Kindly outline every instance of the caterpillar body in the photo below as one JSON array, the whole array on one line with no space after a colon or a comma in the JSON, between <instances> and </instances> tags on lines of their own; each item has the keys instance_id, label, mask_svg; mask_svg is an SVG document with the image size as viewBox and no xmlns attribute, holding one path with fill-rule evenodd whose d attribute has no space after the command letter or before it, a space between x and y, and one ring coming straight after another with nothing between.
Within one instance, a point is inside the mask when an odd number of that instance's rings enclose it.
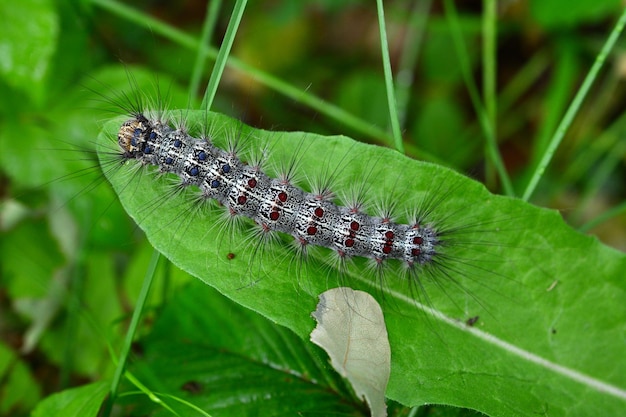
<instances>
[{"instance_id":1,"label":"caterpillar body","mask_svg":"<svg viewBox=\"0 0 626 417\"><path fill-rule=\"evenodd\" d=\"M510 200L504 199L494 206L493 198L482 185L441 166L415 161L392 150L356 142L341 136L332 137L299 132L274 132L255 129L224 115L203 111L146 109L141 100L130 101L109 100L126 113L106 125L98 142L102 168L117 192L124 207L146 233L152 245L185 270L245 305L261 296L300 306L303 298L291 294L293 287L310 295L307 302L316 302L318 294L337 284L364 289L385 299L408 301L410 315L415 315L415 306L426 311L435 306L462 321L473 316L502 296L496 288L507 281L500 254L515 238L508 229ZM283 317L289 324L309 328L308 312L300 317ZM121 177L115 174L122 165L131 176ZM282 236L292 236L286 246ZM476 289L487 289L487 297ZM167 181L154 181L163 175Z\"/></svg>"},{"instance_id":2,"label":"caterpillar body","mask_svg":"<svg viewBox=\"0 0 626 417\"><path fill-rule=\"evenodd\" d=\"M356 202L351 206L338 206L333 201L333 194L323 189L308 193L292 184L289 178L271 178L263 172L260 166L244 164L234 152L220 149L211 143L209 138L197 139L187 134L184 129L175 129L158 121L153 121L139 113L123 124L118 134L118 143L125 159L135 159L146 165L156 166L163 173L175 173L180 177L182 186L196 185L200 190L202 198L218 200L232 216L240 215L253 219L263 232L278 231L292 235L304 252L309 244L333 249L340 259L357 256L369 258L378 266L388 259L403 260L409 269L428 263L436 256L439 238L435 229L415 219L409 224L394 223L389 215L371 216L361 211L362 202Z\"/></svg>"}]
</instances>

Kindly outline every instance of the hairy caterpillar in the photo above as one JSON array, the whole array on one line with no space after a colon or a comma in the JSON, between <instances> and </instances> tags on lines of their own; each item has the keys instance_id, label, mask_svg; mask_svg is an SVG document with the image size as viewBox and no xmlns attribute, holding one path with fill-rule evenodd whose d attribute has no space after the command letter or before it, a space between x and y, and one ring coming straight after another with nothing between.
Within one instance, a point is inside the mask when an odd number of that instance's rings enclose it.
<instances>
[{"instance_id":1,"label":"hairy caterpillar","mask_svg":"<svg viewBox=\"0 0 626 417\"><path fill-rule=\"evenodd\" d=\"M199 199L213 199L220 203L231 216L242 216L252 219L258 227L257 234L261 240L265 240L264 233L282 232L293 236L299 246L299 252L306 253L309 244L334 249L341 267L352 257L358 256L372 259L372 267L382 271L386 259L403 260L408 271L414 272L416 268L434 263L442 255L440 250L445 234L426 222L426 218L416 218L409 224L394 223L388 208L373 218L361 210L366 202L356 200L349 206L339 206L334 203L334 195L327 183L310 193L294 186L291 172L281 172L278 178L271 178L264 172L262 163L246 164L236 152L237 144L232 145L230 150L222 150L213 144L210 137L199 139L189 135L184 125L175 129L168 125L168 120L150 119L141 112L133 113L133 118L123 123L117 136L122 158L126 160L138 160L141 164L156 167L160 173L175 173L180 179L180 187L195 186L200 189Z\"/></svg>"},{"instance_id":2,"label":"hairy caterpillar","mask_svg":"<svg viewBox=\"0 0 626 417\"><path fill-rule=\"evenodd\" d=\"M124 107L132 109L131 118L107 124L108 143L102 150L103 166L116 168L120 161L131 165L133 176L120 182L122 192L130 190L134 201L146 192L142 206L130 211L143 228L150 219L158 218L161 225L147 225L147 230L168 234L166 253L181 248L182 254L195 252L194 258L203 259L206 272L194 271L195 276L207 276L215 264L227 259L250 264L241 267L250 281L266 279L262 274L275 274L275 264L284 264L287 271L297 278L316 260L308 254L321 252L327 266L314 265L321 283L329 286L328 276L337 275L342 282L350 275L383 292L392 281L408 298L427 299L424 285L444 289L454 286L464 292L464 279L479 279L468 272L498 277L492 266L496 262L480 260L482 249L501 251L505 242L486 239L485 234L496 236L505 228L501 220L511 214L497 214L481 219L463 210L464 190L455 182L465 178L428 164L417 176L396 170L394 165L375 148L355 144L344 138L329 138L313 135L258 131L216 114L183 110L172 128L169 118L178 112L142 111L137 103ZM162 174L173 173L160 193L150 194L152 185L139 183L145 170ZM292 235L294 251L276 241L275 230ZM174 199L180 200L172 210L171 220L163 222L164 202ZM390 195L391 187L400 184L415 195ZM249 231L242 230L240 219L252 218L256 227ZM336 200L330 181L346 189L336 193L344 199ZM309 183L296 183L297 170L302 170ZM258 159L259 154L270 154L274 166ZM367 201L379 211L374 217L366 212ZM317 250L316 246L332 247L334 254ZM202 252L212 245L216 248L215 256ZM203 225L197 236L192 233L199 222ZM187 192L187 188L201 189L194 195ZM246 282L233 281L232 286L241 287ZM209 205L207 200L218 200L219 206ZM361 182L356 178L377 180L370 183ZM407 224L395 223L395 218L402 218ZM202 139L194 138L190 132L198 134ZM391 161L399 157L391 152ZM233 269L237 262L227 262ZM117 142L113 150L109 142ZM263 265L266 260L272 268Z\"/></svg>"}]
</instances>

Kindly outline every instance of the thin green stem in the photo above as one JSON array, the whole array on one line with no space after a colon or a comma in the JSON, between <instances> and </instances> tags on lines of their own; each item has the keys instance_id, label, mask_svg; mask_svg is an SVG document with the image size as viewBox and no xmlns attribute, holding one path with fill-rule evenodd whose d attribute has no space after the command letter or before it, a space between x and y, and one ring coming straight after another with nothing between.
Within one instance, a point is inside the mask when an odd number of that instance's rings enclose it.
<instances>
[{"instance_id":1,"label":"thin green stem","mask_svg":"<svg viewBox=\"0 0 626 417\"><path fill-rule=\"evenodd\" d=\"M483 98L485 105L486 117L493 133L494 138L497 137L497 112L496 89L496 35L497 31L496 24L496 0L483 0L483 21L482 34L483 46L482 50L483 84ZM488 183L492 182L488 179L493 177L493 168L487 164L486 168ZM486 160L488 161L489 147L489 141L485 147Z\"/></svg>"},{"instance_id":2,"label":"thin green stem","mask_svg":"<svg viewBox=\"0 0 626 417\"><path fill-rule=\"evenodd\" d=\"M483 0L483 5L484 9L483 16L483 29L482 33L483 45L482 51L483 69L483 93L486 115L494 133L496 132L497 103L496 98L496 35L497 31L496 24L496 0Z\"/></svg>"},{"instance_id":3,"label":"thin green stem","mask_svg":"<svg viewBox=\"0 0 626 417\"><path fill-rule=\"evenodd\" d=\"M171 406L159 397L159 394L154 392L149 388L145 385L136 377L130 372L126 372L126 377L131 384L135 385L139 389L140 393L146 396L153 402L168 411L172 414L176 416L181 416ZM123 396L130 395L134 395L134 393L127 393Z\"/></svg>"},{"instance_id":4,"label":"thin green stem","mask_svg":"<svg viewBox=\"0 0 626 417\"><path fill-rule=\"evenodd\" d=\"M377 0L377 9L381 48L383 66L386 89L389 114L392 131L395 147L399 152L404 153L404 148L397 110L395 96L395 90L393 84L393 76L390 61L386 28L383 4L382 0Z\"/></svg>"},{"instance_id":5,"label":"thin green stem","mask_svg":"<svg viewBox=\"0 0 626 417\"><path fill-rule=\"evenodd\" d=\"M165 393L156 393L156 394L166 398L172 399L172 400L184 405L193 410L200 415L206 417L211 417L211 414L208 413L204 410L198 406L189 401L187 401L179 397Z\"/></svg>"},{"instance_id":6,"label":"thin green stem","mask_svg":"<svg viewBox=\"0 0 626 417\"><path fill-rule=\"evenodd\" d=\"M455 46L464 80L484 134L486 139L487 152L499 175L506 195L513 196L514 194L513 187L498 150L494 132L488 118L487 114L481 101L476 84L472 76L471 67L462 37L462 33L458 19L456 9L452 0L444 0L444 6L448 17Z\"/></svg>"},{"instance_id":7,"label":"thin green stem","mask_svg":"<svg viewBox=\"0 0 626 417\"><path fill-rule=\"evenodd\" d=\"M531 197L551 160L578 111L591 86L595 80L610 51L612 50L626 23L626 9L625 7L613 30L596 59L593 65L580 88L553 136L543 156L535 169L523 194L522 199L526 201Z\"/></svg>"},{"instance_id":8,"label":"thin green stem","mask_svg":"<svg viewBox=\"0 0 626 417\"><path fill-rule=\"evenodd\" d=\"M210 110L224 69L237 31L247 3L247 0L237 0L234 7L222 44L218 53L214 67L209 80L202 104L202 109Z\"/></svg>"},{"instance_id":9,"label":"thin green stem","mask_svg":"<svg viewBox=\"0 0 626 417\"><path fill-rule=\"evenodd\" d=\"M213 0L207 4L207 10L201 34L200 41L193 68L190 80L189 91L189 98L195 97L199 92L199 87L205 64L207 53L207 48L210 44L210 40L211 36L214 32L215 27L221 6L222 2L221 0Z\"/></svg>"},{"instance_id":10,"label":"thin green stem","mask_svg":"<svg viewBox=\"0 0 626 417\"><path fill-rule=\"evenodd\" d=\"M140 292L122 348L112 382L108 398L104 405L102 416L109 417L114 404L121 379L125 369L132 342L138 326L149 292L151 286L154 280L155 270L160 258L160 254L155 248L146 272Z\"/></svg>"}]
</instances>

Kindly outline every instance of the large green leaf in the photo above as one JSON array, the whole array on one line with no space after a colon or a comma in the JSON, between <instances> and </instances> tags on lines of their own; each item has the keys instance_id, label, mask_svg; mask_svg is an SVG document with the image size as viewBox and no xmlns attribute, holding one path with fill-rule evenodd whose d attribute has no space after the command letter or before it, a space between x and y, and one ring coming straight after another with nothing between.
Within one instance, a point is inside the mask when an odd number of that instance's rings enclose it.
<instances>
[{"instance_id":1,"label":"large green leaf","mask_svg":"<svg viewBox=\"0 0 626 417\"><path fill-rule=\"evenodd\" d=\"M190 193L176 193L170 182L127 166L111 170L110 153L121 120L108 122L99 138L101 161L124 207L143 229L151 243L176 265L219 290L223 294L307 338L315 323L309 315L315 309L318 293L340 284L366 290L382 301L392 350L392 372L386 396L407 405L438 403L467 407L493 415L615 415L626 412L626 363L623 359L623 339L626 328L626 284L623 279L626 256L566 226L558 214L514 199L491 195L481 184L440 166L418 162L387 149L357 143L343 136L323 137L308 133L282 133L254 130L222 115L183 111L189 125L209 122L218 139L239 136L254 149L269 149L270 161L298 160L298 170L310 177L325 171L341 179L335 189L344 192L350 184L366 182L370 199L393 203L399 212L420 206L435 207L429 219L442 227L449 226L455 239L446 249L445 267L423 271L418 283L390 270L382 283L368 275L364 263L357 260L343 276L322 262L329 253L312 254L304 265L295 260L284 241L260 246L254 238L225 224L220 209L198 207ZM464 323L475 315L480 317L473 326Z\"/></svg>"},{"instance_id":2,"label":"large green leaf","mask_svg":"<svg viewBox=\"0 0 626 417\"><path fill-rule=\"evenodd\" d=\"M151 333L141 340L142 357L133 363L130 370L151 390L177 397L160 397L165 404L183 416L201 416L185 403L190 403L212 416L293 415L331 415L342 413L346 415L368 415L366 404L351 397L346 386L326 363L324 355L317 347L300 339L292 332L243 307L237 305L211 288L196 282L176 294L167 304L157 319ZM172 416L161 405L151 403L145 397L135 415L147 415L152 408L156 410L155 416Z\"/></svg>"}]
</instances>

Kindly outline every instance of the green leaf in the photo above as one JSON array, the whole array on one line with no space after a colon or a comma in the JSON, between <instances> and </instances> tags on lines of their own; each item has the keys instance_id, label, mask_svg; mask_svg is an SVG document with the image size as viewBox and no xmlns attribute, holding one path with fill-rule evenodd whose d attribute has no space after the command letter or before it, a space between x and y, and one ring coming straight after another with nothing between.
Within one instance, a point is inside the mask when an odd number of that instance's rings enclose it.
<instances>
[{"instance_id":1,"label":"green leaf","mask_svg":"<svg viewBox=\"0 0 626 417\"><path fill-rule=\"evenodd\" d=\"M54 2L50 0L24 0L17 2L0 2L0 19L4 28L0 32L0 76L4 78L9 85L25 92L33 98L40 99L43 94L44 80L49 68L51 59L55 51L59 30L58 17L54 8Z\"/></svg>"},{"instance_id":2,"label":"green leaf","mask_svg":"<svg viewBox=\"0 0 626 417\"><path fill-rule=\"evenodd\" d=\"M47 417L52 416L75 417L96 417L102 403L108 392L108 383L101 381L66 390L52 395L40 402L33 412L31 417Z\"/></svg>"},{"instance_id":3,"label":"green leaf","mask_svg":"<svg viewBox=\"0 0 626 417\"><path fill-rule=\"evenodd\" d=\"M195 281L173 297L155 322L152 332L141 341L142 357L132 365L130 371L169 407L183 416L195 416L187 402L214 416L293 415L309 412L328 414L341 411L348 414L356 409L366 416L368 407L351 397L340 377L327 366L323 353L288 330L243 307L237 305L202 283ZM152 415L173 415L163 410Z\"/></svg>"},{"instance_id":4,"label":"green leaf","mask_svg":"<svg viewBox=\"0 0 626 417\"><path fill-rule=\"evenodd\" d=\"M199 207L189 192L177 193L170 183L151 175L140 175L133 163L106 172L125 208L145 232L151 243L175 264L239 303L295 331L301 338L307 338L314 325L309 313L315 309L318 295L330 287L345 285L370 292L383 306L392 352L392 371L386 396L408 406L433 403L461 406L500 416L549 413L553 415L616 415L626 410L626 364L620 342L626 329L626 287L622 276L626 268L626 256L566 226L557 212L538 208L515 199L491 195L481 184L440 166L415 161L388 149L357 143L343 136L325 137L303 132L283 133L255 130L225 116L184 110L188 125L207 121L219 139L236 136L255 149L269 148L270 162L298 160L299 171L311 178L325 171L340 179L335 191L347 191L350 184L366 182L369 199L392 203L399 212L432 207L430 221L450 232L450 244L440 249L446 254L419 274L419 282L390 269L382 282L369 274L364 262L356 259L343 276L322 261L330 254L324 250L314 251L304 264L300 264L283 241L264 244L224 223L220 207ZM122 120L109 122L99 137L101 164L105 164ZM465 320L478 316L472 327Z\"/></svg>"},{"instance_id":5,"label":"green leaf","mask_svg":"<svg viewBox=\"0 0 626 417\"><path fill-rule=\"evenodd\" d=\"M596 22L619 12L623 3L619 0L579 0L575 1L563 0L530 0L529 6L532 17L541 25L549 29L558 29L564 27L571 27L583 23Z\"/></svg>"},{"instance_id":6,"label":"green leaf","mask_svg":"<svg viewBox=\"0 0 626 417\"><path fill-rule=\"evenodd\" d=\"M0 400L0 415L20 415L33 407L40 396L40 388L36 380L31 373L27 364L4 344L0 343Z\"/></svg>"}]
</instances>

